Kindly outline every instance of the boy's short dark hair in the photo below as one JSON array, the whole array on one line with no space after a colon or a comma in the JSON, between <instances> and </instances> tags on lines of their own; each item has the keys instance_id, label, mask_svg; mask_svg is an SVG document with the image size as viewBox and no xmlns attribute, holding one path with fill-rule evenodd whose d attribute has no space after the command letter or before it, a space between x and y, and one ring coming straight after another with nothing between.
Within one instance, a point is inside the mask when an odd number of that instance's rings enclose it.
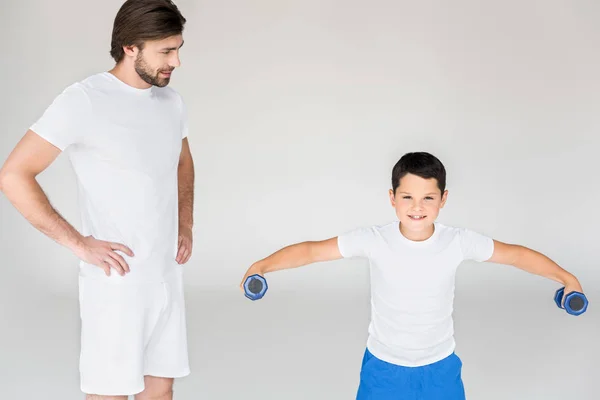
<instances>
[{"instance_id":1,"label":"boy's short dark hair","mask_svg":"<svg viewBox=\"0 0 600 400\"><path fill-rule=\"evenodd\" d=\"M446 171L444 166L438 158L427 152L411 152L404 154L394 166L392 172L392 183L393 193L395 194L400 182L401 178L410 173L425 179L433 178L437 180L438 187L443 194L446 187Z\"/></svg>"},{"instance_id":2,"label":"boy's short dark hair","mask_svg":"<svg viewBox=\"0 0 600 400\"><path fill-rule=\"evenodd\" d=\"M151 40L159 40L182 33L185 25L186 21L175 4L170 0L126 0L119 10L115 18L113 27L110 53L113 59L118 63L124 58L123 46L136 46L143 50L144 41Z\"/></svg>"}]
</instances>

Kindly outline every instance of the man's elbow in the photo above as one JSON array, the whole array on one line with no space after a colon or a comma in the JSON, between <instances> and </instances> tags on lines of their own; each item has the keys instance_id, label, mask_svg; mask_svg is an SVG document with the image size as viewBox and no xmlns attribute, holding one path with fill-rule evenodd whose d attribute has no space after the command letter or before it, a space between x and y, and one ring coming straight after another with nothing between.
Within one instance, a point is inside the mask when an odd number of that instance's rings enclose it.
<instances>
[{"instance_id":1,"label":"man's elbow","mask_svg":"<svg viewBox=\"0 0 600 400\"><path fill-rule=\"evenodd\" d=\"M4 170L0 170L0 192L4 193L6 194L11 188L23 183L26 180L31 179L35 180L35 175L31 176Z\"/></svg>"},{"instance_id":2,"label":"man's elbow","mask_svg":"<svg viewBox=\"0 0 600 400\"><path fill-rule=\"evenodd\" d=\"M0 170L0 192L4 192L6 184L7 178L8 180L7 175L8 175L4 170Z\"/></svg>"},{"instance_id":3,"label":"man's elbow","mask_svg":"<svg viewBox=\"0 0 600 400\"><path fill-rule=\"evenodd\" d=\"M193 159L190 157L181 157L179 160L178 164L178 168L181 169L193 169L194 163L193 164Z\"/></svg>"}]
</instances>

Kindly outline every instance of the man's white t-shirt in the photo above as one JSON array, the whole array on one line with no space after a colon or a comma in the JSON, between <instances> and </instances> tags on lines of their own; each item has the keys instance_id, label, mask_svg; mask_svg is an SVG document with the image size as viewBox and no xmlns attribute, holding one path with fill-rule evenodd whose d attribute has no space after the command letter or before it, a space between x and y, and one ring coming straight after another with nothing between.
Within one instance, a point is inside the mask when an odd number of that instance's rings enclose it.
<instances>
[{"instance_id":1,"label":"man's white t-shirt","mask_svg":"<svg viewBox=\"0 0 600 400\"><path fill-rule=\"evenodd\" d=\"M52 103L30 129L69 155L77 180L82 227L80 232L85 236L90 235L99 240L122 243L132 249L134 257L118 252L129 264L131 272L122 277L111 268L111 276L107 277L102 268L80 261L80 275L116 282L159 282L178 265L176 261L178 234L178 165L183 138L188 134L186 110L181 96L170 87L139 89L128 85L109 72L102 72L91 76L66 88Z\"/></svg>"},{"instance_id":2,"label":"man's white t-shirt","mask_svg":"<svg viewBox=\"0 0 600 400\"><path fill-rule=\"evenodd\" d=\"M454 330L452 318L456 269L463 260L486 261L492 256L494 245L492 238L467 229L446 226L436 222L433 235L427 240L418 242L409 240L400 232L399 221L380 226L363 227L346 232L338 237L338 246L343 258L359 257L368 259L370 264L371 292L371 321L369 325L367 347L374 356L390 363L410 367L427 365L438 361L452 354L455 349Z\"/></svg>"}]
</instances>

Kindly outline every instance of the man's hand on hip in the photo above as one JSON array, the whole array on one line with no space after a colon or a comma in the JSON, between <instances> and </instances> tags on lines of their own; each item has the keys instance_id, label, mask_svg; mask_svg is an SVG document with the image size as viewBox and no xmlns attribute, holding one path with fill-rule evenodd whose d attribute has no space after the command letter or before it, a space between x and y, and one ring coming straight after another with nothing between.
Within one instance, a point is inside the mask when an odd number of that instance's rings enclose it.
<instances>
[{"instance_id":1,"label":"man's hand on hip","mask_svg":"<svg viewBox=\"0 0 600 400\"><path fill-rule=\"evenodd\" d=\"M98 240L91 235L83 238L82 245L75 250L75 254L83 261L89 264L95 265L103 269L106 275L110 277L110 272L111 268L118 272L122 276L131 271L129 266L123 257L116 252L118 249L133 258L134 254L126 245Z\"/></svg>"}]
</instances>

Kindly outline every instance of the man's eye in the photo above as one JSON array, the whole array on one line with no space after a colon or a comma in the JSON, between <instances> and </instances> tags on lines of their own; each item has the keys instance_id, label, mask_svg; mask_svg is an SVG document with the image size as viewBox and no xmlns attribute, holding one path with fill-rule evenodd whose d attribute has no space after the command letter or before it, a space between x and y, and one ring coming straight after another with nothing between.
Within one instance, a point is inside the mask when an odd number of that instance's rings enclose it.
<instances>
[{"instance_id":1,"label":"man's eye","mask_svg":"<svg viewBox=\"0 0 600 400\"><path fill-rule=\"evenodd\" d=\"M411 199L411 196L404 196L403 199Z\"/></svg>"}]
</instances>

